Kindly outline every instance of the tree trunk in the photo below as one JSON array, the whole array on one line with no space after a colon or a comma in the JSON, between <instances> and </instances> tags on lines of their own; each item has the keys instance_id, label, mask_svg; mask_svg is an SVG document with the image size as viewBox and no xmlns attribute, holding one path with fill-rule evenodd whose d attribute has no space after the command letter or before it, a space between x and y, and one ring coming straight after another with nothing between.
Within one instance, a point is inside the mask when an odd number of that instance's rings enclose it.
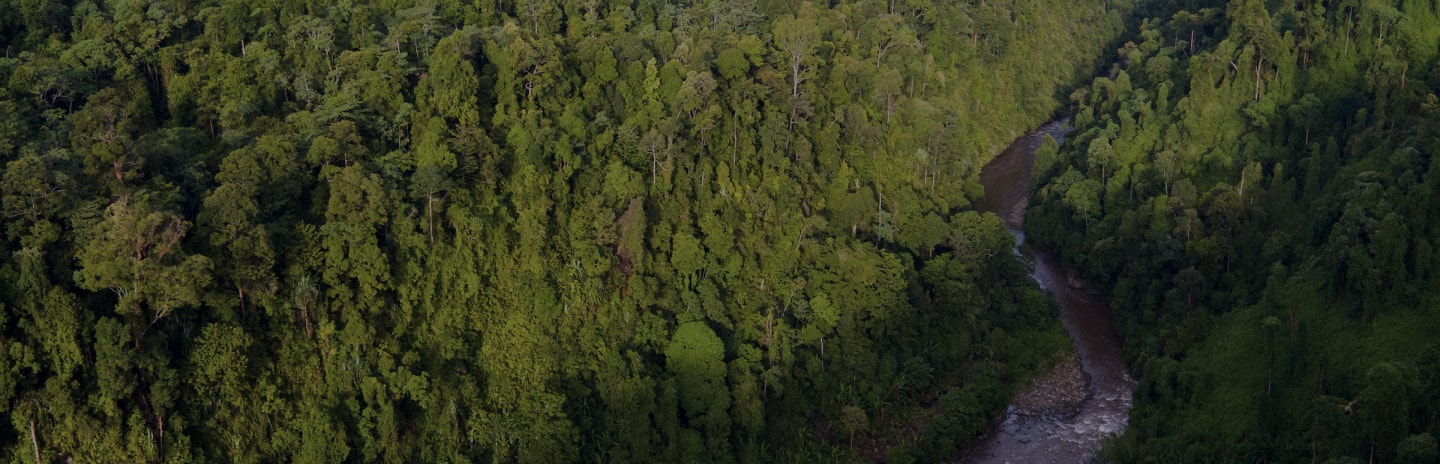
<instances>
[{"instance_id":1,"label":"tree trunk","mask_svg":"<svg viewBox=\"0 0 1440 464\"><path fill-rule=\"evenodd\" d=\"M792 97L798 97L798 86L800 81L801 65L801 57L798 53L792 56Z\"/></svg>"},{"instance_id":2,"label":"tree trunk","mask_svg":"<svg viewBox=\"0 0 1440 464\"><path fill-rule=\"evenodd\" d=\"M1245 172L1242 168L1242 176L1240 180L1239 186L1237 188L1237 195L1243 202L1243 196L1245 185L1246 175L1245 177Z\"/></svg>"},{"instance_id":3,"label":"tree trunk","mask_svg":"<svg viewBox=\"0 0 1440 464\"><path fill-rule=\"evenodd\" d=\"M40 451L38 447L38 441L36 437L35 427L35 423L33 419L29 422L30 434L30 438L32 442L32 447L34 451L34 455L36 464L41 464Z\"/></svg>"},{"instance_id":4,"label":"tree trunk","mask_svg":"<svg viewBox=\"0 0 1440 464\"><path fill-rule=\"evenodd\" d=\"M1257 64L1255 70L1255 94L1254 101L1258 102L1260 99L1260 85L1261 75L1260 73L1263 62L1263 57L1257 61Z\"/></svg>"}]
</instances>

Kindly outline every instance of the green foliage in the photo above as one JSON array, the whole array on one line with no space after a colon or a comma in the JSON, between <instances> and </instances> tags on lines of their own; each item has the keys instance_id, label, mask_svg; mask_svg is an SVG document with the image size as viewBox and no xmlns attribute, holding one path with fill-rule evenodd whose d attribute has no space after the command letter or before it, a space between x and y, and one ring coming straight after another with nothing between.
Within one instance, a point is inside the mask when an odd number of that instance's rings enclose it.
<instances>
[{"instance_id":1,"label":"green foliage","mask_svg":"<svg viewBox=\"0 0 1440 464\"><path fill-rule=\"evenodd\" d=\"M1059 330L1010 249L1014 242L996 218L972 212L978 169L1018 132L1052 118L1061 92L1092 75L1129 9L1095 0L1043 5L1031 2L547 2L350 2L339 5L211 0L193 3L0 1L0 213L4 220L0 276L0 454L19 460L101 462L668 462L851 459L879 450L847 449L830 431L843 423L856 444L898 434L913 411L928 411L952 390L950 451L1003 407L1006 385L1058 346L1028 343ZM1393 220L1354 214L1356 237L1379 243L1347 257L1410 272L1405 256L1382 248L1407 237ZM1425 48L1433 33L1381 17L1366 23L1401 32L1407 45L1372 81L1402 94L1384 75ZM1331 107L1315 105L1257 107L1257 115L1312 114L1317 134ZM1104 170L1117 180L1129 153L1118 146ZM1371 276L1355 272L1356 291L1379 291Z\"/></svg>"},{"instance_id":2,"label":"green foliage","mask_svg":"<svg viewBox=\"0 0 1440 464\"><path fill-rule=\"evenodd\" d=\"M1433 462L1435 459L1440 458L1440 451L1437 451L1437 446L1434 437L1429 433L1424 433L1409 436L1398 444L1397 449L1398 462L1407 463Z\"/></svg>"},{"instance_id":3,"label":"green foliage","mask_svg":"<svg viewBox=\"0 0 1440 464\"><path fill-rule=\"evenodd\" d=\"M1120 462L1156 460L1229 461L1395 462L1429 455L1423 437L1436 427L1436 398L1418 393L1440 387L1425 371L1439 346L1435 341L1435 215L1425 212L1434 195L1437 99L1433 85L1411 85L1436 73L1433 46L1411 46L1401 23L1432 32L1440 21L1434 8L1412 2L1290 2L1234 1L1176 5L1187 9L1143 21L1139 33L1116 52L1122 60L1087 89L1074 91L1076 129L1054 159L1039 155L1037 187L1027 223L1031 239L1055 250L1111 296L1140 386L1128 432L1109 446L1110 459Z\"/></svg>"},{"instance_id":4,"label":"green foliage","mask_svg":"<svg viewBox=\"0 0 1440 464\"><path fill-rule=\"evenodd\" d=\"M78 287L91 291L108 290L117 295L116 312L135 318L137 324L152 324L179 307L198 305L201 293L210 281L209 273L213 265L208 258L198 255L186 255L180 244L190 226L189 222L173 212L155 209L147 200L151 197L142 194L133 199L123 198L107 208L103 220L89 231L88 244L77 253L80 267L75 276Z\"/></svg>"}]
</instances>

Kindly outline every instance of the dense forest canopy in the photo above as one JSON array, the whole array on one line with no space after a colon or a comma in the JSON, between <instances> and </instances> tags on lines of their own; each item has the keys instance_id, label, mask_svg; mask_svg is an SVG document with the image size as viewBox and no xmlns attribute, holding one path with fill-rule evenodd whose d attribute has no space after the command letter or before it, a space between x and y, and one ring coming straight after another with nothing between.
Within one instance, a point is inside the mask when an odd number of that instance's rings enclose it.
<instances>
[{"instance_id":1,"label":"dense forest canopy","mask_svg":"<svg viewBox=\"0 0 1440 464\"><path fill-rule=\"evenodd\" d=\"M1064 1L523 0L466 2L253 0L0 0L0 255L0 456L12 462L745 462L885 459L896 463L947 459L1005 406L1014 380L1036 370L1066 343L1042 295L1028 281L999 219L970 211L979 167L1014 136L1048 119L1108 58L1133 6L1124 0ZM1148 25L1148 40L1129 60L1159 82L1183 75L1188 61L1211 93L1228 95L1248 77L1215 63L1263 58L1264 102L1206 141L1239 134L1314 135L1316 169L1359 163L1336 147L1387 148L1395 164L1312 181L1320 206L1391 198L1388 181L1429 163L1422 144L1370 143L1360 137L1412 123L1431 55L1425 30L1397 35L1406 21L1338 10L1279 32L1205 52L1224 32L1217 9ZM1342 301L1361 301L1387 274L1357 275L1351 259L1382 259L1375 272L1431 276L1403 253L1363 247L1396 229L1404 243L1429 235L1386 215L1424 213L1416 198L1373 217L1357 204L1351 236L1299 229L1273 248L1286 257L1315 242L1363 249L1332 262L1285 261L1274 276L1277 288L1340 276ZM1094 92L1081 126L1142 102L1169 105L1186 87L1149 94L1120 77L1116 91ZM1258 148L1204 158L1264 162L1232 203L1249 206L1290 182ZM1155 179L1122 166L1135 148L1116 139L1117 168L1098 170L1106 201L1128 201L1132 171L1153 196ZM1343 73L1306 106L1291 110L1297 62ZM1176 146L1190 184L1206 186L1239 171L1237 162L1200 164ZM1258 301L1246 293L1209 297L1220 281L1202 279L1179 309ZM1215 244L1201 265L1210 277L1258 271ZM1352 80L1380 92L1373 111L1333 119L1330 109L1371 103L1346 97ZM1428 301L1424 286L1352 316L1385 321L1397 304ZM1224 229L1239 251L1254 238L1246 209ZM1341 19L1365 22L1348 55L1336 55ZM1291 351L1293 318L1269 331L1277 353ZM1122 233L1099 209L1078 231ZM1199 31L1196 50L1177 51L1173 28ZM1184 238L1217 237L1208 212ZM1196 97L1189 114L1222 116ZM1331 396L1358 392L1358 382L1325 390ZM1395 365L1396 379L1413 379L1414 366Z\"/></svg>"},{"instance_id":2,"label":"dense forest canopy","mask_svg":"<svg viewBox=\"0 0 1440 464\"><path fill-rule=\"evenodd\" d=\"M1035 169L1038 185L1028 222L1032 238L1059 252L1111 294L1139 386L1128 432L1109 446L1110 457L1120 462L1436 462L1440 410L1440 219L1435 213L1440 176L1440 4L1426 0L1382 1L1237 0L1188 2L1180 12L1145 20L1135 39L1118 49L1120 61L1106 77L1074 93L1076 131L1061 149L1042 150Z\"/></svg>"}]
</instances>

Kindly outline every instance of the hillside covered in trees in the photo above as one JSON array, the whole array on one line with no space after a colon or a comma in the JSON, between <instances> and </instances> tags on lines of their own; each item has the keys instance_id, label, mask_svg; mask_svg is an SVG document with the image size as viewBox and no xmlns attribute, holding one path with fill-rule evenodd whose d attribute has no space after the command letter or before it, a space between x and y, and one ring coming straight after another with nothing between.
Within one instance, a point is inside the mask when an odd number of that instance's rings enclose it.
<instances>
[{"instance_id":1,"label":"hillside covered in trees","mask_svg":"<svg viewBox=\"0 0 1440 464\"><path fill-rule=\"evenodd\" d=\"M1003 409L1015 381L1039 368L1066 344L1048 306L1011 253L1012 240L996 217L971 212L978 169L1014 136L1045 121L1108 60L1133 6L1124 0L608 1L0 0L0 459L15 462L747 462L885 459L894 462L945 460ZM1112 282L1128 309L1153 300L1156 310L1128 313L1134 324L1211 324L1237 304L1245 317L1215 337L1262 337L1272 348L1273 397L1245 384L1233 389L1274 409L1308 408L1309 371L1324 367L1325 398L1357 394L1380 381L1421 392L1415 364L1351 366L1348 352L1306 364L1299 349L1331 330L1367 324L1414 331L1433 274L1425 217L1430 142L1421 118L1435 35L1369 9L1334 9L1313 19L1298 12L1257 28L1229 28L1220 9L1149 24L1122 77L1082 99L1085 140L1096 139L1094 125L1114 119L1114 163L1068 175L1090 179L1092 208L1047 219L1083 234L1046 237L1075 243L1094 271L1152 276L1097 240L1149 232L1122 212L1154 200L1162 183L1126 137L1200 137L1195 131L1166 130L1175 99L1194 91L1183 117L1205 117L1203 140L1228 143L1213 154L1176 144L1173 191L1191 225L1155 232L1171 246L1135 258L1167 279L1183 269L1202 278L1166 294L1168 279ZM1177 357L1202 341L1159 332L1138 342L1153 401L1206 400L1189 363L1228 355ZM1327 452L1354 453L1365 428L1320 428ZM1305 99L1300 84L1331 70L1338 74ZM1252 66L1263 74L1262 102L1248 103ZM1364 24L1341 50L1341 20ZM1325 289L1355 310L1294 304L1329 301ZM1377 439L1389 449L1420 422ZM1194 49L1177 49L1181 31L1195 31ZM1387 293L1396 272L1415 285ZM1420 417L1420 408L1401 409L1384 419ZM1252 430L1299 430L1287 421ZM1258 243L1272 225L1290 232ZM1401 350L1374 337L1377 353ZM1412 255L1383 244L1416 244Z\"/></svg>"},{"instance_id":2,"label":"hillside covered in trees","mask_svg":"<svg viewBox=\"0 0 1440 464\"><path fill-rule=\"evenodd\" d=\"M1440 6L1431 1L1190 1L1181 12L1144 21L1137 38L1119 49L1120 63L1105 77L1072 94L1077 129L1063 149L1042 149L1035 168L1038 184L1029 218L1031 238L1060 253L1111 294L1139 386L1128 433L1108 446L1109 457L1121 462L1436 462L1440 412L1440 217L1436 212L1440 173L1440 57Z\"/></svg>"}]
</instances>

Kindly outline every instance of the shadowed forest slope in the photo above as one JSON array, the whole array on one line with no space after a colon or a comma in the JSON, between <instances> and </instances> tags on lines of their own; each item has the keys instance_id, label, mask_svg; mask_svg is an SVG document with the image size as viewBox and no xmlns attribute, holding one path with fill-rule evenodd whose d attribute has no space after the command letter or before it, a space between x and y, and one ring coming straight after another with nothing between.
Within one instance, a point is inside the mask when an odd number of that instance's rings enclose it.
<instances>
[{"instance_id":1,"label":"shadowed forest slope","mask_svg":"<svg viewBox=\"0 0 1440 464\"><path fill-rule=\"evenodd\" d=\"M1440 178L1440 68L1437 64L1440 24L1434 1L1246 1L1189 3L1186 11L1145 21L1137 39L1118 50L1123 61L1089 88L1074 92L1077 129L1063 149L1043 151L1035 168L1039 182L1028 225L1034 239L1059 252L1111 293L1139 386L1128 433L1108 450L1120 462L1434 462L1440 400L1440 291L1439 217L1434 213Z\"/></svg>"}]
</instances>

